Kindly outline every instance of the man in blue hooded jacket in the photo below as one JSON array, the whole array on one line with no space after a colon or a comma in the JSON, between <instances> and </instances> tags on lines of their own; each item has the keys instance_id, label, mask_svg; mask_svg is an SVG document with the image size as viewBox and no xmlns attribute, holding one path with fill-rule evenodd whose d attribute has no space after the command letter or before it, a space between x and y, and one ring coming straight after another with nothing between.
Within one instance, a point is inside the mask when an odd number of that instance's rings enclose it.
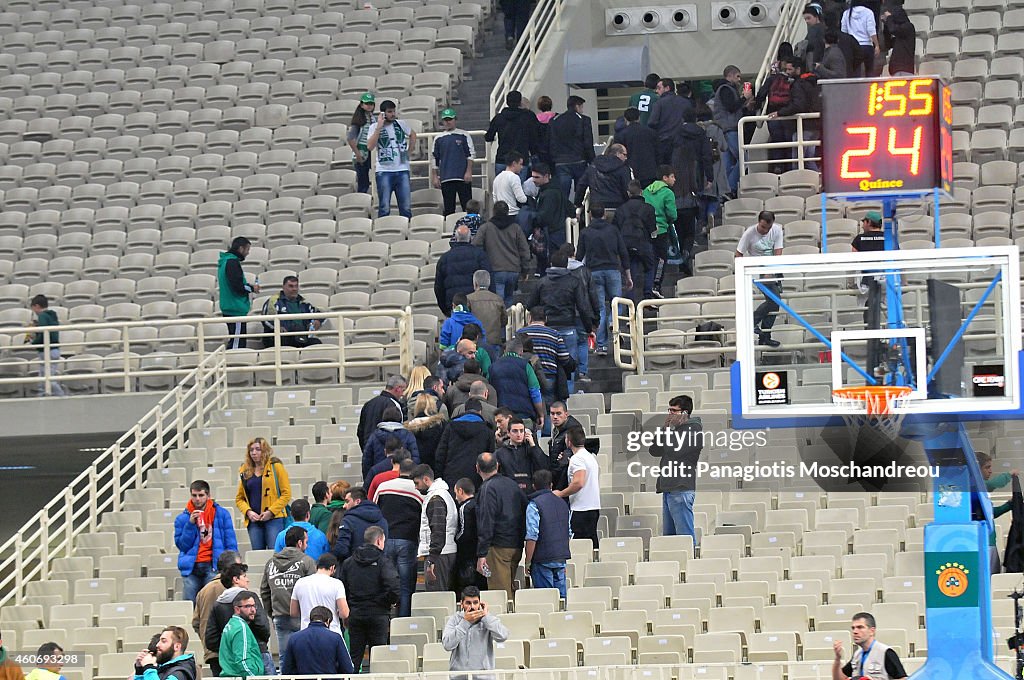
<instances>
[{"instance_id":1,"label":"man in blue hooded jacket","mask_svg":"<svg viewBox=\"0 0 1024 680\"><path fill-rule=\"evenodd\" d=\"M200 589L215 576L215 567L222 552L226 550L238 551L238 545L230 512L210 499L210 486L205 480L196 480L190 486L191 498L186 507L174 520L174 542L179 551L178 566L184 580L183 598L195 603L196 596Z\"/></svg>"},{"instance_id":2,"label":"man in blue hooded jacket","mask_svg":"<svg viewBox=\"0 0 1024 680\"><path fill-rule=\"evenodd\" d=\"M333 620L333 614L326 606L316 606L309 613L309 625L305 629L291 636L285 650L282 651L282 675L315 675L320 676L353 674L355 670L343 637L331 630L329 626Z\"/></svg>"},{"instance_id":3,"label":"man in blue hooded jacket","mask_svg":"<svg viewBox=\"0 0 1024 680\"><path fill-rule=\"evenodd\" d=\"M439 345L442 350L447 350L455 348L456 344L461 337L465 326L472 323L483 329L483 324L469 309L467 294L459 293L452 298L452 311L450 317L443 322L439 337Z\"/></svg>"}]
</instances>

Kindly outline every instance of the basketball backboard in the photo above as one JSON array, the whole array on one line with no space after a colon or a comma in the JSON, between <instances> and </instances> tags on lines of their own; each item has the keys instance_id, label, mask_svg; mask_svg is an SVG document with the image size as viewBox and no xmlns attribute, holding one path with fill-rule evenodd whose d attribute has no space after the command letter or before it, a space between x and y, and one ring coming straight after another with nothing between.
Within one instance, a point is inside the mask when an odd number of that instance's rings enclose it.
<instances>
[{"instance_id":1,"label":"basketball backboard","mask_svg":"<svg viewBox=\"0 0 1024 680\"><path fill-rule=\"evenodd\" d=\"M1020 409L1020 358L1021 345L1019 251L1015 246L796 255L736 259L736 308L737 362L733 367L733 417L740 422L795 426L849 413L852 406L833 403L832 390L844 387L883 384L907 385L913 392L897 409L900 413L941 415L943 420L1007 418ZM770 296L779 304L769 338L780 343L778 347L760 342L754 326L755 310Z\"/></svg>"}]
</instances>

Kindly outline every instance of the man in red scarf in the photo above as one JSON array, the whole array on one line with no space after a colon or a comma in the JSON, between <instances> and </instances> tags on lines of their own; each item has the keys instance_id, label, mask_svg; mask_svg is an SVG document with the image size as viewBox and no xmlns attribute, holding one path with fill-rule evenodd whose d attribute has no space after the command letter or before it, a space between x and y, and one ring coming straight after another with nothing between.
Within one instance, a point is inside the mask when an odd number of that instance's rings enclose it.
<instances>
[{"instance_id":1,"label":"man in red scarf","mask_svg":"<svg viewBox=\"0 0 1024 680\"><path fill-rule=\"evenodd\" d=\"M184 579L183 598L195 603L197 592L215 576L215 566L223 550L237 550L238 546L230 513L210 498L210 486L205 480L195 480L190 487L191 498L186 507L175 519L175 544L179 550L178 567Z\"/></svg>"}]
</instances>

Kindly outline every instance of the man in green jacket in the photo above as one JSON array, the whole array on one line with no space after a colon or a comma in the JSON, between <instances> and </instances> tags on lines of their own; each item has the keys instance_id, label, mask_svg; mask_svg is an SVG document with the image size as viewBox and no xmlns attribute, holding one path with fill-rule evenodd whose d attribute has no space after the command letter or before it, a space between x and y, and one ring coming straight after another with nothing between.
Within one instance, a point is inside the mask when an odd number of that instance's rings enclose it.
<instances>
[{"instance_id":1,"label":"man in green jacket","mask_svg":"<svg viewBox=\"0 0 1024 680\"><path fill-rule=\"evenodd\" d=\"M257 276L257 283L251 285L246 281L241 264L249 254L252 244L247 238L239 236L233 239L229 250L220 254L218 265L219 304L223 316L228 319L228 332L227 349L235 349L246 348L246 323L231 321L231 317L241 317L248 316L250 312L250 294L261 292Z\"/></svg>"},{"instance_id":2,"label":"man in green jacket","mask_svg":"<svg viewBox=\"0 0 1024 680\"><path fill-rule=\"evenodd\" d=\"M677 218L677 212L674 193L672 188L675 183L674 169L668 165L661 165L658 169L659 180L652 182L643 192L643 199L653 207L656 215L657 235L654 241L654 248L658 261L655 269L647 272L647 277L653 281L645 281L645 289L652 290L656 298L662 298L660 290L663 276L665 263L669 254L669 238L668 229L674 225Z\"/></svg>"},{"instance_id":3,"label":"man in green jacket","mask_svg":"<svg viewBox=\"0 0 1024 680\"><path fill-rule=\"evenodd\" d=\"M999 489L1011 483L1013 477L1018 476L1019 472L1015 469L1008 473L1004 472L993 476L993 461L991 455L983 452L977 452L976 455L982 476L986 485L986 490L990 493ZM1001 562L996 544L996 533L993 529L989 536L989 551L991 574L1001 573ZM999 505L993 505L993 519L997 518L1011 510L1011 502L1007 501Z\"/></svg>"},{"instance_id":4,"label":"man in green jacket","mask_svg":"<svg viewBox=\"0 0 1024 680\"><path fill-rule=\"evenodd\" d=\"M262 654L258 643L248 624L254 620L256 613L255 592L243 590L237 594L232 602L234 613L226 625L221 636L219 651L219 661L221 665L221 677L244 677L264 675L265 669Z\"/></svg>"},{"instance_id":5,"label":"man in green jacket","mask_svg":"<svg viewBox=\"0 0 1024 680\"><path fill-rule=\"evenodd\" d=\"M48 308L48 298L44 295L40 294L33 297L30 302L30 310L36 315L36 319L31 325L39 327L52 326L60 326L56 313ZM49 331L49 377L53 378L58 375L57 365L61 357L58 331ZM47 366L45 362L46 345L43 331L28 336L27 340L38 350L39 374L41 378L47 376ZM49 393L53 396L66 396L61 384L52 379L49 385ZM43 383L39 385L38 394L41 396L46 394L46 387Z\"/></svg>"},{"instance_id":6,"label":"man in green jacket","mask_svg":"<svg viewBox=\"0 0 1024 680\"><path fill-rule=\"evenodd\" d=\"M333 511L327 508L327 504L330 494L330 488L326 481L318 481L312 487L311 492L313 496L314 502L311 507L309 523L319 528L321 524L328 525Z\"/></svg>"}]
</instances>

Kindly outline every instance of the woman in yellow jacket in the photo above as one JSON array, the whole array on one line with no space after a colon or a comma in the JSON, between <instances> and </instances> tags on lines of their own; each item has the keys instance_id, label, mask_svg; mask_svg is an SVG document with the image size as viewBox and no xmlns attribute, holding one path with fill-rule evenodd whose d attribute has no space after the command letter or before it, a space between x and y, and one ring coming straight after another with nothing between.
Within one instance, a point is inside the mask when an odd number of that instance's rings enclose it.
<instances>
[{"instance_id":1,"label":"woman in yellow jacket","mask_svg":"<svg viewBox=\"0 0 1024 680\"><path fill-rule=\"evenodd\" d=\"M258 437L248 442L246 457L240 469L240 480L235 504L244 516L252 550L273 549L278 534L283 530L286 514L286 508L292 498L288 475L282 462L274 456L271 446L265 439Z\"/></svg>"}]
</instances>

